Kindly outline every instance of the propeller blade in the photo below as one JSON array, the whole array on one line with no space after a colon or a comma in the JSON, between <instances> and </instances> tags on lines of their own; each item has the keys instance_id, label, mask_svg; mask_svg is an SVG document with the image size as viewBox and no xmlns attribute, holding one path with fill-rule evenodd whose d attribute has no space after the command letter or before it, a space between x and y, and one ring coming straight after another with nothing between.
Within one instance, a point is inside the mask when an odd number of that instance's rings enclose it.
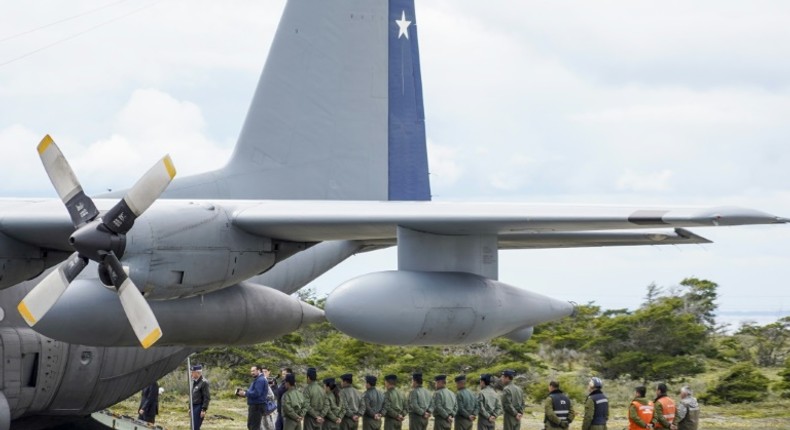
<instances>
[{"instance_id":1,"label":"propeller blade","mask_svg":"<svg viewBox=\"0 0 790 430\"><path fill-rule=\"evenodd\" d=\"M124 198L104 215L103 222L108 229L116 233L123 234L130 230L134 222L164 191L176 174L175 168L169 155L167 155L150 169L138 181L127 193Z\"/></svg>"},{"instance_id":2,"label":"propeller blade","mask_svg":"<svg viewBox=\"0 0 790 430\"><path fill-rule=\"evenodd\" d=\"M96 218L99 212L91 199L84 192L76 176L60 150L49 135L46 135L37 147L40 158L50 179L58 194L67 209L75 227L79 227Z\"/></svg>"},{"instance_id":3,"label":"propeller blade","mask_svg":"<svg viewBox=\"0 0 790 430\"><path fill-rule=\"evenodd\" d=\"M57 301L71 282L88 264L88 260L75 252L72 256L53 271L33 288L18 305L18 310L28 324L32 327L46 314Z\"/></svg>"},{"instance_id":4,"label":"propeller blade","mask_svg":"<svg viewBox=\"0 0 790 430\"><path fill-rule=\"evenodd\" d=\"M143 348L147 349L162 337L162 331L154 314L145 298L123 269L123 267L114 253L110 252L104 256L104 263L106 265L110 278L117 290L121 304L128 319L135 333Z\"/></svg>"}]
</instances>

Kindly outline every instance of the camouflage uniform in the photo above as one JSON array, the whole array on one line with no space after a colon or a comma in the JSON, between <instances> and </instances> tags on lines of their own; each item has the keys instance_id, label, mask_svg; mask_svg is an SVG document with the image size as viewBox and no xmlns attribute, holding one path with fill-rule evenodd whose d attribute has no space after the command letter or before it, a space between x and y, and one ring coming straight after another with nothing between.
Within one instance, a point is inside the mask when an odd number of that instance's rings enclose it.
<instances>
[{"instance_id":1,"label":"camouflage uniform","mask_svg":"<svg viewBox=\"0 0 790 430\"><path fill-rule=\"evenodd\" d=\"M303 424L304 430L319 430L322 428L322 424L316 421L319 418L323 418L324 398L325 391L317 381L311 381L302 391L306 404L306 411Z\"/></svg>"},{"instance_id":2,"label":"camouflage uniform","mask_svg":"<svg viewBox=\"0 0 790 430\"><path fill-rule=\"evenodd\" d=\"M341 399L341 403L344 407L342 422L340 426L341 430L358 430L359 426L359 422L358 419L364 415L365 408L360 394L353 386L349 385L349 386L342 388L340 393ZM356 416L357 421L353 420Z\"/></svg>"},{"instance_id":3,"label":"camouflage uniform","mask_svg":"<svg viewBox=\"0 0 790 430\"><path fill-rule=\"evenodd\" d=\"M321 430L339 430L340 424L335 423L338 419L342 419L345 407L342 396L340 400L336 399L334 393L330 391L324 395L324 405L322 411L322 415L325 419Z\"/></svg>"},{"instance_id":4,"label":"camouflage uniform","mask_svg":"<svg viewBox=\"0 0 790 430\"><path fill-rule=\"evenodd\" d=\"M362 396L364 407L363 426L363 430L377 430L381 428L381 418L376 419L374 415L379 415L383 416L384 408L383 410L384 398L381 392L374 387L370 387Z\"/></svg>"},{"instance_id":5,"label":"camouflage uniform","mask_svg":"<svg viewBox=\"0 0 790 430\"><path fill-rule=\"evenodd\" d=\"M432 400L434 419L434 430L449 430L453 427L450 418L454 417L457 411L457 404L455 395L445 387L434 392Z\"/></svg>"},{"instance_id":6,"label":"camouflage uniform","mask_svg":"<svg viewBox=\"0 0 790 430\"><path fill-rule=\"evenodd\" d=\"M599 389L597 389L592 391L585 401L584 415L581 430L607 430L606 423L608 420L608 400ZM596 416L596 404L599 411L599 416Z\"/></svg>"},{"instance_id":7,"label":"camouflage uniform","mask_svg":"<svg viewBox=\"0 0 790 430\"><path fill-rule=\"evenodd\" d=\"M306 401L301 391L300 391L295 388L291 388L283 395L282 400L283 424L283 430L298 430L300 427L300 419L304 418L307 408Z\"/></svg>"},{"instance_id":8,"label":"camouflage uniform","mask_svg":"<svg viewBox=\"0 0 790 430\"><path fill-rule=\"evenodd\" d=\"M502 405L500 399L493 388L489 386L487 386L478 393L478 404L479 408L478 421L478 430L494 430L495 426L495 422L491 422L488 418L492 417L497 418L503 414Z\"/></svg>"},{"instance_id":9,"label":"camouflage uniform","mask_svg":"<svg viewBox=\"0 0 790 430\"><path fill-rule=\"evenodd\" d=\"M408 400L409 420L409 430L424 430L427 428L429 419L424 416L426 412L431 415L433 409L431 402L431 396L427 389L420 386L412 390L409 394Z\"/></svg>"},{"instance_id":10,"label":"camouflage uniform","mask_svg":"<svg viewBox=\"0 0 790 430\"><path fill-rule=\"evenodd\" d=\"M478 402L475 396L467 389L465 388L459 390L456 394L457 410L455 422L455 430L472 430L473 426L473 422L469 417L476 417L478 413Z\"/></svg>"},{"instance_id":11,"label":"camouflage uniform","mask_svg":"<svg viewBox=\"0 0 790 430\"><path fill-rule=\"evenodd\" d=\"M544 425L547 430L554 429L567 429L575 417L575 412L570 399L567 399L567 409L564 409L567 413L559 413L554 407L554 403L552 395L564 395L561 391L557 389L547 396L543 403L544 411ZM561 416L566 416L568 420L563 420Z\"/></svg>"},{"instance_id":12,"label":"camouflage uniform","mask_svg":"<svg viewBox=\"0 0 790 430\"><path fill-rule=\"evenodd\" d=\"M407 406L405 397L395 388L389 388L384 394L384 404L385 430L401 430L402 426L402 422L405 418L407 414Z\"/></svg>"},{"instance_id":13,"label":"camouflage uniform","mask_svg":"<svg viewBox=\"0 0 790 430\"><path fill-rule=\"evenodd\" d=\"M524 413L524 405L523 394L522 390L513 383L511 382L505 386L501 397L501 401L504 412L504 423L503 430L520 430L521 421L517 416Z\"/></svg>"},{"instance_id":14,"label":"camouflage uniform","mask_svg":"<svg viewBox=\"0 0 790 430\"><path fill-rule=\"evenodd\" d=\"M673 423L677 426L678 430L697 430L699 425L699 418L700 410L698 402L694 397L689 395L688 397L682 399L676 404L677 408L676 414Z\"/></svg>"}]
</instances>

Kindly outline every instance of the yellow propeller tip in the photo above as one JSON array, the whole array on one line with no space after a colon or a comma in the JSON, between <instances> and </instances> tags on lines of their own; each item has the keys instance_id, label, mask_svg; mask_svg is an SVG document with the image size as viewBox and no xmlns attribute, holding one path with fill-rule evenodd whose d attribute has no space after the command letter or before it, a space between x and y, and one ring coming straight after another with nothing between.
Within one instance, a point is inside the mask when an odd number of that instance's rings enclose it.
<instances>
[{"instance_id":1,"label":"yellow propeller tip","mask_svg":"<svg viewBox=\"0 0 790 430\"><path fill-rule=\"evenodd\" d=\"M19 303L17 308L19 312L28 324L28 325L33 326L37 321L23 301Z\"/></svg>"},{"instance_id":2,"label":"yellow propeller tip","mask_svg":"<svg viewBox=\"0 0 790 430\"><path fill-rule=\"evenodd\" d=\"M43 154L52 143L54 143L53 139L47 134L41 141L37 147L38 152L39 154Z\"/></svg>"},{"instance_id":3,"label":"yellow propeller tip","mask_svg":"<svg viewBox=\"0 0 790 430\"><path fill-rule=\"evenodd\" d=\"M171 179L175 177L176 173L176 170L172 161L171 156L167 155L162 159L168 174Z\"/></svg>"},{"instance_id":4,"label":"yellow propeller tip","mask_svg":"<svg viewBox=\"0 0 790 430\"><path fill-rule=\"evenodd\" d=\"M146 337L141 340L141 344L144 349L148 349L151 346L162 337L161 328L157 327L149 333Z\"/></svg>"}]
</instances>

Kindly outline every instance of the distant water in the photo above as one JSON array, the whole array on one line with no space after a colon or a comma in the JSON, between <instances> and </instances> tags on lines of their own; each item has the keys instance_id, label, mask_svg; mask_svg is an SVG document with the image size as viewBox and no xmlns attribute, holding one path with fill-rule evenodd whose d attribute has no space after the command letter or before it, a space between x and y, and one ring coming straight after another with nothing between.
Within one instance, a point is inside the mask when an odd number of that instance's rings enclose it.
<instances>
[{"instance_id":1,"label":"distant water","mask_svg":"<svg viewBox=\"0 0 790 430\"><path fill-rule=\"evenodd\" d=\"M790 316L790 310L784 311L750 311L721 311L717 313L716 320L718 324L729 324L728 331L731 332L737 331L745 322L751 322L761 326L775 322L781 318L786 316Z\"/></svg>"}]
</instances>

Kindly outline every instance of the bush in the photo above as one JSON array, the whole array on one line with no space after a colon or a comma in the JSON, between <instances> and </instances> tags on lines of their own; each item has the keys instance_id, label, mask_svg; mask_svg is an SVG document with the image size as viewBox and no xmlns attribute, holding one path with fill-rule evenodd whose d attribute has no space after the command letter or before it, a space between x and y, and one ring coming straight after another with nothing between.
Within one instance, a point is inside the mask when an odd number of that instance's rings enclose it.
<instances>
[{"instance_id":1,"label":"bush","mask_svg":"<svg viewBox=\"0 0 790 430\"><path fill-rule=\"evenodd\" d=\"M781 390L781 398L790 398L790 358L785 360L784 368L779 372L779 376L783 379L777 385L777 389Z\"/></svg>"},{"instance_id":2,"label":"bush","mask_svg":"<svg viewBox=\"0 0 790 430\"><path fill-rule=\"evenodd\" d=\"M727 374L716 384L714 388L700 397L702 401L708 404L715 405L726 403L738 403L753 402L765 397L769 386L769 379L762 374L750 363L743 363L733 366Z\"/></svg>"}]
</instances>

